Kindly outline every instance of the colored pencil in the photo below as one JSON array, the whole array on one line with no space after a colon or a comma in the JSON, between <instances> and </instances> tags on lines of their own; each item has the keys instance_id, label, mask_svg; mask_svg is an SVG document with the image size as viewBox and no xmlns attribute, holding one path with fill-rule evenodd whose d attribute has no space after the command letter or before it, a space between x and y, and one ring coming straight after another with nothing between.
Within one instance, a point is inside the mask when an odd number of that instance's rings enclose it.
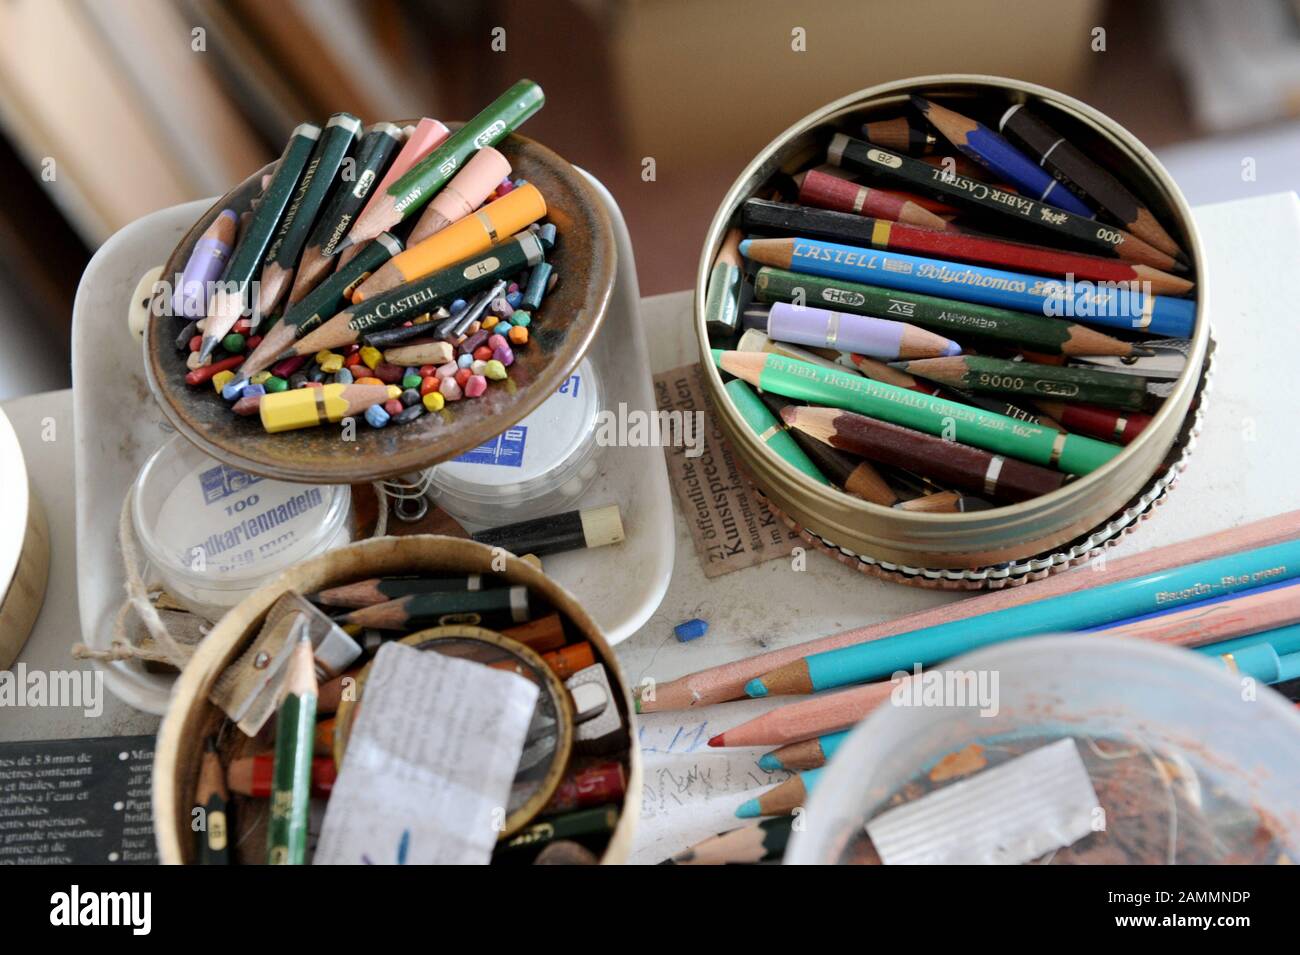
<instances>
[{"instance_id":1,"label":"colored pencil","mask_svg":"<svg viewBox=\"0 0 1300 955\"><path fill-rule=\"evenodd\" d=\"M849 729L887 701L900 683L891 679L816 695L777 708L722 732L707 741L710 747L781 746L766 764L760 759L761 768L816 769L817 742L837 735L841 743ZM1126 558L1101 571L1087 570L1053 577L1026 587L1012 589L961 601L849 634L875 634L865 640L889 635L896 624L940 618L969 620L985 613L1034 601L1022 592L1075 579L1073 590L1086 590L1092 577L1100 575L1109 580L1140 567L1157 572L1165 568L1172 555L1209 553L1204 546L1221 543L1220 535L1211 535L1158 551ZM1233 654L1265 642L1279 655L1300 652L1300 626L1197 647L1195 651L1213 655ZM1231 531L1233 545L1272 539L1282 527L1300 528L1299 511L1264 521ZM681 708L682 692L681 681L656 688L656 697L671 704L659 708ZM794 648L762 655L773 658ZM710 696L695 705L719 701ZM736 671L737 662L723 666ZM953 617L954 612L965 613L966 617ZM692 692L704 697L698 686ZM782 766L773 765L778 758Z\"/></svg>"},{"instance_id":2,"label":"colored pencil","mask_svg":"<svg viewBox=\"0 0 1300 955\"><path fill-rule=\"evenodd\" d=\"M624 535L619 508L616 504L562 513L483 530L472 535L473 540L491 547L498 547L515 554L532 554L539 557L567 550L602 547L623 541Z\"/></svg>"},{"instance_id":3,"label":"colored pencil","mask_svg":"<svg viewBox=\"0 0 1300 955\"><path fill-rule=\"evenodd\" d=\"M516 83L472 119L464 124L439 146L386 189L376 195L348 234L339 249L374 238L420 210L459 170L470 157L484 146L494 146L539 110L544 105L544 95L540 86L525 78Z\"/></svg>"},{"instance_id":4,"label":"colored pencil","mask_svg":"<svg viewBox=\"0 0 1300 955\"><path fill-rule=\"evenodd\" d=\"M761 816L774 816L789 815L804 805L819 779L820 771L815 769L798 773L742 804L735 811L737 818L753 818Z\"/></svg>"},{"instance_id":5,"label":"colored pencil","mask_svg":"<svg viewBox=\"0 0 1300 955\"><path fill-rule=\"evenodd\" d=\"M1132 637L1155 642L1166 642L1188 645L1220 641L1300 624L1300 584L1290 583L1285 586L1265 587L1228 595L1230 599L1196 603L1171 612L1149 615L1142 619L1125 622L1102 629L1107 635Z\"/></svg>"},{"instance_id":6,"label":"colored pencil","mask_svg":"<svg viewBox=\"0 0 1300 955\"><path fill-rule=\"evenodd\" d=\"M1064 367L978 356L959 356L896 362L896 367L905 372L927 378L953 388L981 393L1007 394L1081 401L1134 411L1141 410L1149 404L1145 379L1135 375L1073 367Z\"/></svg>"},{"instance_id":7,"label":"colored pencil","mask_svg":"<svg viewBox=\"0 0 1300 955\"><path fill-rule=\"evenodd\" d=\"M1059 277L1072 276L1076 282L1083 281L1133 285L1153 294L1184 295L1195 287L1192 281L1151 267L1083 253L1065 251L979 235L922 228L888 220L751 198L742 205L742 222L748 231L800 236L950 260L961 261Z\"/></svg>"},{"instance_id":8,"label":"colored pencil","mask_svg":"<svg viewBox=\"0 0 1300 955\"><path fill-rule=\"evenodd\" d=\"M978 340L1025 347L1048 354L1135 356L1149 353L1144 349L1075 322L1003 308L997 308L919 293L815 276L764 266L755 275L755 299L760 302L795 301L859 314L876 315L917 325L954 337L973 336Z\"/></svg>"},{"instance_id":9,"label":"colored pencil","mask_svg":"<svg viewBox=\"0 0 1300 955\"><path fill-rule=\"evenodd\" d=\"M300 124L294 131L267 185L241 234L222 276L222 288L210 296L199 355L201 361L206 361L233 326L252 304L249 300L251 284L302 176L321 132L321 128L313 124Z\"/></svg>"},{"instance_id":10,"label":"colored pencil","mask_svg":"<svg viewBox=\"0 0 1300 955\"><path fill-rule=\"evenodd\" d=\"M343 384L332 383L316 388L299 388L262 395L257 410L264 429L268 434L311 427L362 414L368 407L400 397L401 389L395 385Z\"/></svg>"},{"instance_id":11,"label":"colored pencil","mask_svg":"<svg viewBox=\"0 0 1300 955\"><path fill-rule=\"evenodd\" d=\"M263 319L275 311L292 286L295 270L315 222L361 126L360 119L348 113L335 113L327 122L268 250L260 278L258 303L251 320L254 331Z\"/></svg>"},{"instance_id":12,"label":"colored pencil","mask_svg":"<svg viewBox=\"0 0 1300 955\"><path fill-rule=\"evenodd\" d=\"M1167 271L1183 268L1177 260L1125 231L987 184L837 133L828 149L828 159L832 164L868 174L905 189L911 189L967 209L985 214L989 221L1019 229L1030 228L1045 236L1052 236L1053 244L1088 247L1102 254L1107 254Z\"/></svg>"},{"instance_id":13,"label":"colored pencil","mask_svg":"<svg viewBox=\"0 0 1300 955\"><path fill-rule=\"evenodd\" d=\"M944 296L994 307L1012 309L1052 317L1071 317L1091 324L1176 338L1192 337L1197 306L1194 300L1147 295L1131 288L1067 282L1059 280L922 257L878 251L799 237L743 240L740 253L760 264L828 278L868 283L893 289Z\"/></svg>"},{"instance_id":14,"label":"colored pencil","mask_svg":"<svg viewBox=\"0 0 1300 955\"><path fill-rule=\"evenodd\" d=\"M1053 492L1064 483L1065 475L1060 472L1036 466L865 416L835 409L790 406L781 413L786 425L841 450L923 475L943 485L1000 501L1013 503Z\"/></svg>"},{"instance_id":15,"label":"colored pencil","mask_svg":"<svg viewBox=\"0 0 1300 955\"><path fill-rule=\"evenodd\" d=\"M1217 658L1231 673L1245 675L1264 683L1272 685L1300 678L1300 653L1280 654L1269 644L1264 643L1245 648L1235 653L1223 655Z\"/></svg>"},{"instance_id":16,"label":"colored pencil","mask_svg":"<svg viewBox=\"0 0 1300 955\"><path fill-rule=\"evenodd\" d=\"M446 577L376 577L322 590L308 598L322 606L352 609L366 607L414 594L465 591L469 593L506 585L504 579L493 575L472 574Z\"/></svg>"},{"instance_id":17,"label":"colored pencil","mask_svg":"<svg viewBox=\"0 0 1300 955\"><path fill-rule=\"evenodd\" d=\"M493 285L499 278L512 275L542 260L542 245L535 234L527 232L510 239L469 260L462 261L341 311L298 340L282 357L313 355L320 351L352 345L365 332L387 328L425 313L434 308Z\"/></svg>"},{"instance_id":18,"label":"colored pencil","mask_svg":"<svg viewBox=\"0 0 1300 955\"><path fill-rule=\"evenodd\" d=\"M762 390L770 390L788 397L855 412L929 434L954 437L961 443L1078 475L1089 473L1113 458L1121 449L1086 437L1065 434L1041 426L1015 420L934 396L926 396L850 373L834 371L775 355L713 350L714 362L723 370Z\"/></svg>"},{"instance_id":19,"label":"colored pencil","mask_svg":"<svg viewBox=\"0 0 1300 955\"><path fill-rule=\"evenodd\" d=\"M286 666L284 693L277 716L273 782L267 831L267 865L302 865L305 861L307 842L317 692L318 688L311 639L304 635L299 639Z\"/></svg>"},{"instance_id":20,"label":"colored pencil","mask_svg":"<svg viewBox=\"0 0 1300 955\"><path fill-rule=\"evenodd\" d=\"M725 389L734 406L759 441L780 458L800 472L822 485L830 485L831 481L824 475L748 384L739 379L734 379L725 385Z\"/></svg>"},{"instance_id":21,"label":"colored pencil","mask_svg":"<svg viewBox=\"0 0 1300 955\"><path fill-rule=\"evenodd\" d=\"M488 146L477 151L446 186L435 195L410 233L408 243L413 246L436 234L468 216L481 206L511 172L511 164L498 150Z\"/></svg>"},{"instance_id":22,"label":"colored pencil","mask_svg":"<svg viewBox=\"0 0 1300 955\"><path fill-rule=\"evenodd\" d=\"M1300 536L1300 509L1292 511L1133 555L1057 574L1020 586L1009 587L871 625L840 632L701 670L656 686L653 698L636 697L637 710L644 713L683 709L744 698L744 686L751 678L814 653L855 645L897 634L975 617L1045 599L1132 578L1158 573L1175 567L1266 546ZM819 734L812 732L778 741L782 743Z\"/></svg>"},{"instance_id":23,"label":"colored pencil","mask_svg":"<svg viewBox=\"0 0 1300 955\"><path fill-rule=\"evenodd\" d=\"M991 509L994 505L980 498L964 495L958 492L945 490L935 492L899 502L894 505L895 509L908 511L930 513L964 513Z\"/></svg>"},{"instance_id":24,"label":"colored pencil","mask_svg":"<svg viewBox=\"0 0 1300 955\"><path fill-rule=\"evenodd\" d=\"M809 306L779 302L768 306L758 305L746 310L744 322L747 328L757 328L773 339L807 346L828 348L857 353L880 359L894 361L904 357L929 358L961 354L961 347L956 342L907 323Z\"/></svg>"},{"instance_id":25,"label":"colored pencil","mask_svg":"<svg viewBox=\"0 0 1300 955\"><path fill-rule=\"evenodd\" d=\"M850 455L802 432L788 428L780 418L785 408L798 406L791 400L769 392L758 393L759 398L775 417L776 422L790 435L804 452L833 483L849 494L886 507L894 505L898 499L897 495L872 464L862 458Z\"/></svg>"},{"instance_id":26,"label":"colored pencil","mask_svg":"<svg viewBox=\"0 0 1300 955\"><path fill-rule=\"evenodd\" d=\"M713 836L673 856L667 863L677 865L705 865L752 864L781 858L789 841L794 816L779 816Z\"/></svg>"},{"instance_id":27,"label":"colored pencil","mask_svg":"<svg viewBox=\"0 0 1300 955\"><path fill-rule=\"evenodd\" d=\"M708 746L718 748L766 746L780 746L850 728L888 700L898 684L891 680L870 683L836 692L818 694L807 699L780 706L760 716L743 722L709 739Z\"/></svg>"},{"instance_id":28,"label":"colored pencil","mask_svg":"<svg viewBox=\"0 0 1300 955\"><path fill-rule=\"evenodd\" d=\"M913 94L910 98L914 107L945 136L948 141L970 159L983 166L1027 196L1084 217L1091 217L1095 212L1041 167L1001 136L981 123L920 96Z\"/></svg>"},{"instance_id":29,"label":"colored pencil","mask_svg":"<svg viewBox=\"0 0 1300 955\"><path fill-rule=\"evenodd\" d=\"M934 134L924 127L923 123L915 122L909 115L894 118L867 122L862 124L861 130L863 137L869 141L887 148L919 156L934 151L938 141Z\"/></svg>"},{"instance_id":30,"label":"colored pencil","mask_svg":"<svg viewBox=\"0 0 1300 955\"><path fill-rule=\"evenodd\" d=\"M401 142L403 134L400 128L391 123L377 123L368 129L358 144L352 175L340 176L313 227L299 261L288 301L290 307L299 302L335 269L335 251Z\"/></svg>"},{"instance_id":31,"label":"colored pencil","mask_svg":"<svg viewBox=\"0 0 1300 955\"><path fill-rule=\"evenodd\" d=\"M840 354L829 349L810 349L769 338L765 333L756 328L750 328L744 332L736 346L736 351L774 354L820 366L832 370L856 371L855 368L840 363L835 358ZM890 367L881 363L883 367Z\"/></svg>"},{"instance_id":32,"label":"colored pencil","mask_svg":"<svg viewBox=\"0 0 1300 955\"><path fill-rule=\"evenodd\" d=\"M1151 414L1124 412L1080 403L1036 400L1038 407L1059 422L1068 430L1106 441L1127 445L1141 433L1151 421Z\"/></svg>"},{"instance_id":33,"label":"colored pencil","mask_svg":"<svg viewBox=\"0 0 1300 955\"><path fill-rule=\"evenodd\" d=\"M468 623L487 626L506 623L518 624L530 620L534 614L527 586L512 586L478 591L452 591L413 593L381 603L355 609L339 618L342 623L373 629L386 630L418 629L450 623Z\"/></svg>"},{"instance_id":34,"label":"colored pencil","mask_svg":"<svg viewBox=\"0 0 1300 955\"><path fill-rule=\"evenodd\" d=\"M939 231L948 230L948 223L939 214L924 207L917 197L893 190L867 187L816 169L797 174L794 179L799 189L798 196L799 202L805 205L850 214L862 215Z\"/></svg>"},{"instance_id":35,"label":"colored pencil","mask_svg":"<svg viewBox=\"0 0 1300 955\"><path fill-rule=\"evenodd\" d=\"M1054 597L1032 604L993 612L977 619L942 624L826 653L814 654L747 682L746 694L758 697L774 694L805 693L877 679L898 671L910 671L915 664L926 666L993 643L1049 632L1084 628L1164 607L1180 606L1221 593L1233 593L1268 582L1300 576L1300 538L1279 544L1199 562L1165 572L1096 587L1087 591Z\"/></svg>"},{"instance_id":36,"label":"colored pencil","mask_svg":"<svg viewBox=\"0 0 1300 955\"><path fill-rule=\"evenodd\" d=\"M450 131L443 123L428 117L423 117L413 127L407 126L404 131L405 141L378 184L370 189L366 203L358 217L353 219L353 224L370 210L394 183L430 154L450 136ZM338 260L338 268L346 264L364 243L355 244L344 248L345 236L336 242L334 250Z\"/></svg>"},{"instance_id":37,"label":"colored pencil","mask_svg":"<svg viewBox=\"0 0 1300 955\"><path fill-rule=\"evenodd\" d=\"M404 284L416 281L437 271L487 251L496 243L520 232L546 215L546 202L540 191L532 183L526 183L486 206L477 212L400 253L362 283L353 294L354 304L385 294Z\"/></svg>"},{"instance_id":38,"label":"colored pencil","mask_svg":"<svg viewBox=\"0 0 1300 955\"><path fill-rule=\"evenodd\" d=\"M257 798L268 798L272 793L274 781L274 753L263 753L258 755L232 760L227 769L226 780L230 790L241 795ZM333 758L318 758L311 760L311 796L316 797L328 797L338 773Z\"/></svg>"},{"instance_id":39,"label":"colored pencil","mask_svg":"<svg viewBox=\"0 0 1300 955\"><path fill-rule=\"evenodd\" d=\"M829 761L849 734L849 731L840 731L788 744L763 755L759 760L759 767L770 772L783 770L792 772L819 768Z\"/></svg>"},{"instance_id":40,"label":"colored pencil","mask_svg":"<svg viewBox=\"0 0 1300 955\"><path fill-rule=\"evenodd\" d=\"M203 808L203 825L198 834L199 861L202 865L224 865L230 862L229 842L230 832L228 810L229 794L225 785L223 768L213 741L210 737L206 742L202 759L195 801L196 806Z\"/></svg>"},{"instance_id":41,"label":"colored pencil","mask_svg":"<svg viewBox=\"0 0 1300 955\"><path fill-rule=\"evenodd\" d=\"M174 316L192 319L203 318L206 314L209 286L221 277L229 261L238 232L239 216L231 209L224 209L212 222L197 241L182 272L177 278L171 302Z\"/></svg>"},{"instance_id":42,"label":"colored pencil","mask_svg":"<svg viewBox=\"0 0 1300 955\"><path fill-rule=\"evenodd\" d=\"M712 332L729 333L735 329L739 321L739 297L743 265L739 252L739 245L743 235L739 229L733 228L725 236L713 263L707 284L704 311L706 327Z\"/></svg>"},{"instance_id":43,"label":"colored pencil","mask_svg":"<svg viewBox=\"0 0 1300 955\"><path fill-rule=\"evenodd\" d=\"M289 309L281 319L268 329L257 347L249 354L237 373L237 381L243 381L276 363L302 337L347 306L351 290L361 279L402 249L401 241L385 232L374 241L366 244L352 260L329 276Z\"/></svg>"},{"instance_id":44,"label":"colored pencil","mask_svg":"<svg viewBox=\"0 0 1300 955\"><path fill-rule=\"evenodd\" d=\"M1181 249L1146 206L1111 173L1093 160L1020 104L1015 104L1004 113L999 122L999 130L1007 137L1041 158L1041 165L1051 170L1064 181L1073 184L1126 229L1152 246L1172 256L1182 256Z\"/></svg>"}]
</instances>

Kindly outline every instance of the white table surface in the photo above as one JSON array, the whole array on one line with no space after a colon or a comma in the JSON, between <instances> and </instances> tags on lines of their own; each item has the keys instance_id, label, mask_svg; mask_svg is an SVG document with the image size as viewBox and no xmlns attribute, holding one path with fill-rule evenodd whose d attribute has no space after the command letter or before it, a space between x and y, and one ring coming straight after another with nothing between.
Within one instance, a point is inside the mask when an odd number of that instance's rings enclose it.
<instances>
[{"instance_id":1,"label":"white table surface","mask_svg":"<svg viewBox=\"0 0 1300 955\"><path fill-rule=\"evenodd\" d=\"M1291 318L1300 288L1300 200L1292 193L1197 208L1210 282L1201 286L1220 349L1204 432L1188 468L1164 506L1112 552L1116 556L1160 546L1300 507L1300 447L1294 415L1299 404L1291 358L1300 352L1300 323ZM738 657L912 612L962 597L951 593L919 590L866 577L821 554L810 554L805 572L794 572L786 560L773 561L710 580L704 577L681 513L675 511L677 556L671 585L657 612L638 633L616 648L629 680L636 683L648 677L661 682ZM60 669L83 666L68 656L69 647L80 639L74 551L71 391L61 391L12 400L4 405L23 446L34 486L48 513L52 543L50 582L42 612L19 660L29 667ZM158 720L107 697L102 717L87 720L80 710L28 709L0 713L0 740L144 734L155 731ZM696 348L690 328L691 292L642 299L641 310L656 372L695 361ZM715 733L753 713L749 702L720 705L691 715ZM706 637L679 645L671 630L676 623L696 616L710 622ZM56 421L55 441L41 440L41 421L51 415Z\"/></svg>"}]
</instances>

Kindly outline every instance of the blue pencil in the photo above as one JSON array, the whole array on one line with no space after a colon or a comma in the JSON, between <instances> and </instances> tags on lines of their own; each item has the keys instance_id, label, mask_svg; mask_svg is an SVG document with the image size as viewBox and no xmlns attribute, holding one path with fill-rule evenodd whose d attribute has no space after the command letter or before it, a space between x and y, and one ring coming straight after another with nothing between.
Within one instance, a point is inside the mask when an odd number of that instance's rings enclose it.
<instances>
[{"instance_id":1,"label":"blue pencil","mask_svg":"<svg viewBox=\"0 0 1300 955\"><path fill-rule=\"evenodd\" d=\"M749 682L744 689L750 697L805 693L885 678L897 672L910 672L916 664L928 666L990 644L1045 633L1075 631L1165 608L1180 606L1258 587L1265 583L1300 577L1300 540L1290 540L1276 545L1233 554L1091 589L1057 596L968 619L941 624L810 656L778 668Z\"/></svg>"},{"instance_id":2,"label":"blue pencil","mask_svg":"<svg viewBox=\"0 0 1300 955\"><path fill-rule=\"evenodd\" d=\"M821 769L812 769L798 773L764 792L757 797L746 801L735 810L735 815L739 818L755 818L761 816L788 815L804 804L821 775Z\"/></svg>"},{"instance_id":3,"label":"blue pencil","mask_svg":"<svg viewBox=\"0 0 1300 955\"><path fill-rule=\"evenodd\" d=\"M1286 587L1300 587L1300 582L1288 579L1273 582L1265 585L1234 593L1225 593L1209 599L1197 601L1198 606L1206 606L1216 604ZM1079 632L1102 632L1126 626L1135 623L1182 611L1185 607L1164 607L1158 610L1121 620L1107 622L1093 627L1084 628ZM1236 638L1252 643L1258 641L1253 637ZM1226 641L1205 646L1218 646Z\"/></svg>"},{"instance_id":4,"label":"blue pencil","mask_svg":"<svg viewBox=\"0 0 1300 955\"><path fill-rule=\"evenodd\" d=\"M761 756L758 762L760 768L770 772L783 770L792 771L815 769L829 761L848 736L851 731L846 730L823 735L809 740L801 740L778 748Z\"/></svg>"},{"instance_id":5,"label":"blue pencil","mask_svg":"<svg viewBox=\"0 0 1300 955\"><path fill-rule=\"evenodd\" d=\"M758 263L806 274L949 298L1097 325L1178 338L1192 337L1197 304L1192 300L1148 295L1130 288L1078 281L1071 285L1059 279L797 237L793 238L747 239L740 243L741 254Z\"/></svg>"},{"instance_id":6,"label":"blue pencil","mask_svg":"<svg viewBox=\"0 0 1300 955\"><path fill-rule=\"evenodd\" d=\"M956 148L969 158L990 170L1026 196L1084 217L1093 217L1094 211L1066 188L1063 184L999 134L981 123L915 95L911 95L912 103Z\"/></svg>"}]
</instances>

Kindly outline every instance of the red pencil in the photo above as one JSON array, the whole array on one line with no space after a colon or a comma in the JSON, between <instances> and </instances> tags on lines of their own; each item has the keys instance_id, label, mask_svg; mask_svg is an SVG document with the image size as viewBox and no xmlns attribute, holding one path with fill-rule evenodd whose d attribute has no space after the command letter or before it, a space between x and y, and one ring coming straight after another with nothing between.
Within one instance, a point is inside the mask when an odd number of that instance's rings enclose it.
<instances>
[{"instance_id":1,"label":"red pencil","mask_svg":"<svg viewBox=\"0 0 1300 955\"><path fill-rule=\"evenodd\" d=\"M1068 430L1099 439L1126 445L1136 438L1151 421L1151 415L1138 412L1122 412L1114 409L1079 403L1051 402L1036 402L1043 411L1057 420Z\"/></svg>"},{"instance_id":2,"label":"red pencil","mask_svg":"<svg viewBox=\"0 0 1300 955\"><path fill-rule=\"evenodd\" d=\"M799 200L801 204L842 212L869 216L912 225L922 229L945 231L948 227L947 222L937 214L926 209L916 197L896 191L868 187L813 169L793 177L799 188Z\"/></svg>"}]
</instances>

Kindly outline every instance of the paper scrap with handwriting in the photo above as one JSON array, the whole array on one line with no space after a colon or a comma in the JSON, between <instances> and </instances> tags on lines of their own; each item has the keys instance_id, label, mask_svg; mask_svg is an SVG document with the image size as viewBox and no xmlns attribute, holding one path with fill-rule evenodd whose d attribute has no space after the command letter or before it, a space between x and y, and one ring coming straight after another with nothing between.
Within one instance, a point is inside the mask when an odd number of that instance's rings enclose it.
<instances>
[{"instance_id":1,"label":"paper scrap with handwriting","mask_svg":"<svg viewBox=\"0 0 1300 955\"><path fill-rule=\"evenodd\" d=\"M791 776L787 771L769 772L758 767L757 758L769 748L708 748L708 738L775 707L781 700L752 700L707 707L707 718L679 711L639 715L638 734L644 765L641 815L630 860L632 864L656 864L709 836L749 823L734 816L736 808L760 791Z\"/></svg>"},{"instance_id":2,"label":"paper scrap with handwriting","mask_svg":"<svg viewBox=\"0 0 1300 955\"><path fill-rule=\"evenodd\" d=\"M330 798L314 864L487 864L497 839L538 694L537 686L521 676L430 651L422 651L396 643L385 643L377 653L349 739L345 758Z\"/></svg>"},{"instance_id":3,"label":"paper scrap with handwriting","mask_svg":"<svg viewBox=\"0 0 1300 955\"><path fill-rule=\"evenodd\" d=\"M670 479L693 540L705 576L712 578L766 561L788 556L801 540L756 493L740 473L731 447L723 434L707 398L700 365L693 364L654 375L655 397L660 413L701 412L704 420L703 442L694 449L682 446L664 447Z\"/></svg>"}]
</instances>

